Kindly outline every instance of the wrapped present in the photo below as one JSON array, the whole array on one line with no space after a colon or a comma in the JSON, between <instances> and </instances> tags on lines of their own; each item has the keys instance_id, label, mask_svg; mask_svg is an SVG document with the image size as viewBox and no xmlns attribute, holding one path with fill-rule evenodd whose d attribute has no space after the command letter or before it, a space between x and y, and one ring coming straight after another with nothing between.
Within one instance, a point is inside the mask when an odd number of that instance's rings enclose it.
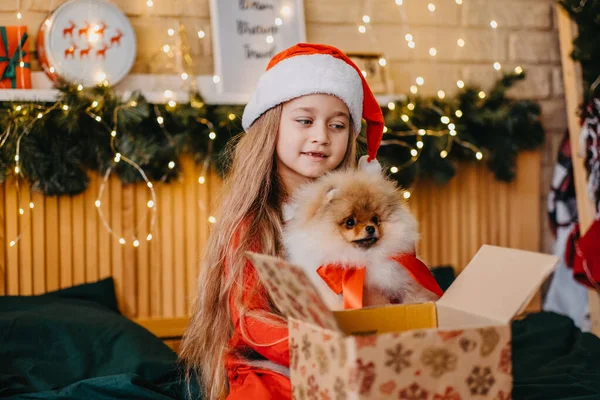
<instances>
[{"instance_id":1,"label":"wrapped present","mask_svg":"<svg viewBox=\"0 0 600 400\"><path fill-rule=\"evenodd\" d=\"M2 74L0 78L0 88L5 89L22 89L31 88L31 74L30 57L28 49L28 38L26 26L0 26L0 70Z\"/></svg>"}]
</instances>

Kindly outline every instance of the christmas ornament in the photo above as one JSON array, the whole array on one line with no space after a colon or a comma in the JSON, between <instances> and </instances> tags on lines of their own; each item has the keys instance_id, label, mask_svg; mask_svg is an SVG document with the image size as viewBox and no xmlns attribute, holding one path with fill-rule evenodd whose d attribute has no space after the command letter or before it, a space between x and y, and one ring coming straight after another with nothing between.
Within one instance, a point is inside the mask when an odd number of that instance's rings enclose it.
<instances>
[{"instance_id":1,"label":"christmas ornament","mask_svg":"<svg viewBox=\"0 0 600 400\"><path fill-rule=\"evenodd\" d=\"M0 69L1 73L0 80L0 88L4 89L31 88L31 82L30 57L28 49L28 38L26 26L0 26Z\"/></svg>"},{"instance_id":2,"label":"christmas ornament","mask_svg":"<svg viewBox=\"0 0 600 400\"><path fill-rule=\"evenodd\" d=\"M115 84L125 77L130 70L135 59L136 47L136 40L134 32L126 16L113 4L103 0L70 0L56 9L41 25L37 42L37 51L41 64L49 78L55 82L62 80L86 87L101 85L107 86Z\"/></svg>"}]
</instances>

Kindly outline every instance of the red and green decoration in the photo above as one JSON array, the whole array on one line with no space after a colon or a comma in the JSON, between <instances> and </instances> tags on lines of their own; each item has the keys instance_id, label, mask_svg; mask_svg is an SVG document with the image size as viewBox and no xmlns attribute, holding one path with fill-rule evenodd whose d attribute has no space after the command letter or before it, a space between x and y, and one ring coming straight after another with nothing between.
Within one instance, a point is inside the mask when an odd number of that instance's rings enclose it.
<instances>
[{"instance_id":1,"label":"red and green decoration","mask_svg":"<svg viewBox=\"0 0 600 400\"><path fill-rule=\"evenodd\" d=\"M242 131L241 124L242 106L206 105L199 94L194 94L190 103L173 106L149 104L139 92L122 101L111 87L97 87L80 90L71 84L61 84L58 105L27 102L5 102L0 109L0 182L15 175L15 159L17 140L21 137L19 157L20 176L30 183L33 189L47 195L76 195L86 190L90 173L104 173L109 166L114 166L115 153L111 147L111 131L104 122L98 122L88 110L93 106L93 114L117 125L116 150L141 166L151 181L170 181L180 174L178 159L186 154L198 162L208 161L222 173L227 170L228 160L222 156L226 145ZM540 106L532 101L510 99L505 92L517 82L525 78L525 73L504 75L482 99L478 87L465 87L456 97L446 99L413 97L384 109L387 130L378 158L385 167L407 166L390 175L406 188L418 179L429 177L440 183L447 183L456 174L456 161L484 162L499 180L509 182L515 177L516 156L520 151L537 149L544 141L544 132L540 122ZM121 181L128 184L143 180L137 170L125 163L118 163L115 172ZM441 122L440 115L448 115L463 146L453 142L448 148L448 123ZM435 133L423 136L409 132L416 127ZM411 154L418 140L424 141L415 160ZM478 161L475 149L482 152L483 159ZM443 158L439 154L446 149L448 155ZM116 107L120 110L114 119ZM40 110L45 112L39 119Z\"/></svg>"}]
</instances>

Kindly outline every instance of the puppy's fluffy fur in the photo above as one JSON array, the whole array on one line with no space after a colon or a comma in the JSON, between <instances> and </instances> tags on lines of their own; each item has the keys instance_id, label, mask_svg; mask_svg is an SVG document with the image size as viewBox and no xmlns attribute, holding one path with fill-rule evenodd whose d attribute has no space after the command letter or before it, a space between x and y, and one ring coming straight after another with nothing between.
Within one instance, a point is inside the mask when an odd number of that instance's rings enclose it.
<instances>
[{"instance_id":1,"label":"puppy's fluffy fur","mask_svg":"<svg viewBox=\"0 0 600 400\"><path fill-rule=\"evenodd\" d=\"M355 170L333 172L313 182L303 186L296 192L292 200L284 209L285 226L283 240L288 259L291 263L303 268L314 284L328 307L333 310L343 309L343 296L334 294L316 272L318 267L331 263L346 265L358 265L366 267L366 273L363 300L363 306L389 304L392 298L403 303L423 302L437 299L436 295L420 286L401 265L389 258L395 254L413 252L418 238L418 223L402 199L401 193L396 184L378 173Z\"/></svg>"}]
</instances>

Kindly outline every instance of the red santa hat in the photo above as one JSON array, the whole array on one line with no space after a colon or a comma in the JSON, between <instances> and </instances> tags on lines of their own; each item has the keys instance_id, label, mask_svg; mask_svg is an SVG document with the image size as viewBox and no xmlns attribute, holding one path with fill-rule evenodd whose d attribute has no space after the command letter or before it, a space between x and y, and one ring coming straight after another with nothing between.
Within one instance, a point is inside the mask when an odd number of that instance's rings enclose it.
<instances>
[{"instance_id":1,"label":"red santa hat","mask_svg":"<svg viewBox=\"0 0 600 400\"><path fill-rule=\"evenodd\" d=\"M244 110L242 121L243 128L246 130L266 111L277 105L304 95L321 93L333 95L341 99L349 109L352 118L354 135L358 135L361 130L362 119L366 119L367 127L366 131L368 162L375 160L382 139L384 124L382 111L359 68L345 55L338 49L329 45L299 43L274 56L258 82L256 89ZM364 165L364 158L360 163Z\"/></svg>"}]
</instances>

